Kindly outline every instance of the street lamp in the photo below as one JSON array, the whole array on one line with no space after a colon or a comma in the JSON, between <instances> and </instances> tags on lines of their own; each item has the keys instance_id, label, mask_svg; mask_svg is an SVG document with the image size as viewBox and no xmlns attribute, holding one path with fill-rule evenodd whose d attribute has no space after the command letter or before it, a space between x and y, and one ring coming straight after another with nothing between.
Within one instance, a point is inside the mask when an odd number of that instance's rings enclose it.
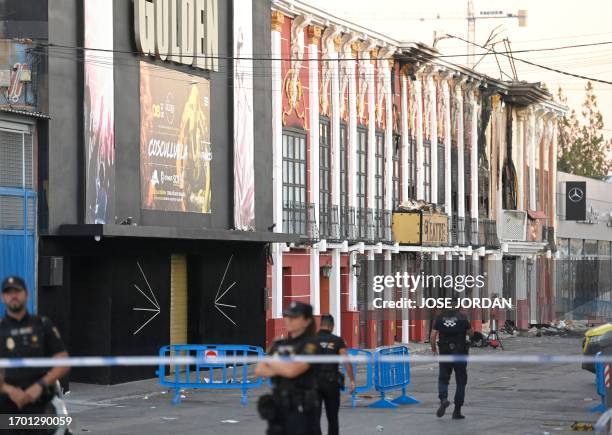
<instances>
[{"instance_id":1,"label":"street lamp","mask_svg":"<svg viewBox=\"0 0 612 435\"><path fill-rule=\"evenodd\" d=\"M328 265L325 265L321 267L321 270L323 277L328 278L331 276L332 266Z\"/></svg>"},{"instance_id":2,"label":"street lamp","mask_svg":"<svg viewBox=\"0 0 612 435\"><path fill-rule=\"evenodd\" d=\"M353 273L355 277L359 277L361 273L361 268L362 268L360 263L358 260L353 266Z\"/></svg>"}]
</instances>

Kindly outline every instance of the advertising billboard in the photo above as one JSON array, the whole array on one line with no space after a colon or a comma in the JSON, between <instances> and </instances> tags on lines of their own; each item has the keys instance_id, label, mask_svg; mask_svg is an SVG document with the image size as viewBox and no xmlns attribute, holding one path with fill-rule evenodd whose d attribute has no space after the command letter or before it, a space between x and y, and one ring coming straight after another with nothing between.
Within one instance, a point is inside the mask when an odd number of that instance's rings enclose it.
<instances>
[{"instance_id":1,"label":"advertising billboard","mask_svg":"<svg viewBox=\"0 0 612 435\"><path fill-rule=\"evenodd\" d=\"M253 125L254 121L253 104L253 62L251 58L253 54L252 27L252 4L248 2L242 2L240 7L234 9L234 53L236 57L234 61L234 215L234 225L237 230L253 230L255 222L254 150L254 136Z\"/></svg>"},{"instance_id":2,"label":"advertising billboard","mask_svg":"<svg viewBox=\"0 0 612 435\"><path fill-rule=\"evenodd\" d=\"M115 156L113 54L113 12L112 3L105 0L89 0L84 3L84 39L85 51L84 74L84 134L85 154L85 224L102 224L111 223L114 207L115 185Z\"/></svg>"},{"instance_id":3,"label":"advertising billboard","mask_svg":"<svg viewBox=\"0 0 612 435\"><path fill-rule=\"evenodd\" d=\"M210 85L207 79L171 70L144 62L140 62L140 155L141 205L143 209L201 213L211 213L211 166L212 152L210 138Z\"/></svg>"}]
</instances>

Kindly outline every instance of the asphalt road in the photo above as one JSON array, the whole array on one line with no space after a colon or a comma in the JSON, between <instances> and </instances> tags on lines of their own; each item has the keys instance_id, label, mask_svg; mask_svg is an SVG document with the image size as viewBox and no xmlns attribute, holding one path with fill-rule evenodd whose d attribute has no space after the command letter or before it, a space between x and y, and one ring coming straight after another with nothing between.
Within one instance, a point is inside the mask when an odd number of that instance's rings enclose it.
<instances>
[{"instance_id":1,"label":"asphalt road","mask_svg":"<svg viewBox=\"0 0 612 435\"><path fill-rule=\"evenodd\" d=\"M394 410L376 410L366 407L377 397L361 397L355 409L351 408L349 396L344 396L340 413L341 433L358 435L365 434L555 434L574 433L569 426L576 421L595 422L597 415L588 413L587 408L597 403L593 374L580 369L576 364L474 364L468 367L469 378L466 402L463 411L467 418L461 422L450 419L451 408L445 417L438 419L434 414L437 403L437 367L432 364L412 364L410 392L421 404L404 406ZM73 420L73 433L128 434L265 434L265 423L258 418L255 397L250 398L248 407L241 407L239 393L214 391L187 391L181 404L177 406L171 404L172 393L163 390L155 379L109 387L73 384L66 401ZM575 337L550 337L528 338L514 337L504 340L505 350L473 350L473 352L491 352L513 354L579 354L581 338ZM455 388L451 382L451 399Z\"/></svg>"}]
</instances>

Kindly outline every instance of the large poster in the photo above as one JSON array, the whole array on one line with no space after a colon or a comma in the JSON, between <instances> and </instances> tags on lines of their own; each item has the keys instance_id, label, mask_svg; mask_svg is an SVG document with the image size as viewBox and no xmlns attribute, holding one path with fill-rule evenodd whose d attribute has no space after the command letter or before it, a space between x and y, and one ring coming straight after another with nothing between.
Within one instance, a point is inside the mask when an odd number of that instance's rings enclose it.
<instances>
[{"instance_id":1,"label":"large poster","mask_svg":"<svg viewBox=\"0 0 612 435\"><path fill-rule=\"evenodd\" d=\"M141 197L142 209L204 213L211 213L211 164L212 154L210 138L210 85L207 79L167 69L144 62L140 62L140 121L140 155Z\"/></svg>"},{"instance_id":2,"label":"large poster","mask_svg":"<svg viewBox=\"0 0 612 435\"><path fill-rule=\"evenodd\" d=\"M234 63L234 218L235 228L241 230L254 230L254 225L254 137L253 124L254 120L253 109L253 71L252 14L252 5L251 1L236 0L234 8L234 21L233 25L235 58Z\"/></svg>"},{"instance_id":3,"label":"large poster","mask_svg":"<svg viewBox=\"0 0 612 435\"><path fill-rule=\"evenodd\" d=\"M110 222L114 207L115 183L115 145L114 126L113 37L113 13L112 2L105 0L86 0L84 4L85 37L84 92L84 112L85 176L85 223L105 224Z\"/></svg>"}]
</instances>

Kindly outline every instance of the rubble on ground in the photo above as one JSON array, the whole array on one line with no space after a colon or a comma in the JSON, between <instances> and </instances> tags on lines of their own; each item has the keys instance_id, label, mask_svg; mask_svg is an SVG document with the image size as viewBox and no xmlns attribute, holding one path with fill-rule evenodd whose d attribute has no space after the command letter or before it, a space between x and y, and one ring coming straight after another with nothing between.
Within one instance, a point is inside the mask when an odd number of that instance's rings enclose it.
<instances>
[{"instance_id":1,"label":"rubble on ground","mask_svg":"<svg viewBox=\"0 0 612 435\"><path fill-rule=\"evenodd\" d=\"M544 325L532 326L530 329L521 331L520 335L524 337L557 336L572 335L583 335L586 330L590 327L586 320L560 320L548 325Z\"/></svg>"}]
</instances>

